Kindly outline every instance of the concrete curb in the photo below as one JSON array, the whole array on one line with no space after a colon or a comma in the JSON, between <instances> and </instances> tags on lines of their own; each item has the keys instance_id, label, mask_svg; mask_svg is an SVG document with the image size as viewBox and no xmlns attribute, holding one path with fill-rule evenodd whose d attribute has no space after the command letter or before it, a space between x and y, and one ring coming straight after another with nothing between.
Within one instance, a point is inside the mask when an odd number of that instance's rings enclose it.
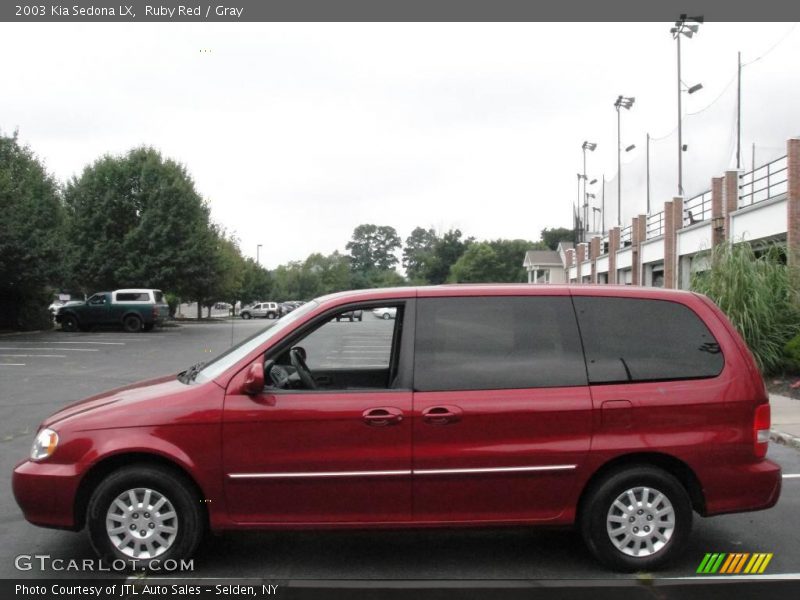
<instances>
[{"instance_id":1,"label":"concrete curb","mask_svg":"<svg viewBox=\"0 0 800 600\"><path fill-rule=\"evenodd\" d=\"M775 429L771 429L770 434L770 440L778 444L790 447L800 451L800 438L790 434L779 431Z\"/></svg>"}]
</instances>

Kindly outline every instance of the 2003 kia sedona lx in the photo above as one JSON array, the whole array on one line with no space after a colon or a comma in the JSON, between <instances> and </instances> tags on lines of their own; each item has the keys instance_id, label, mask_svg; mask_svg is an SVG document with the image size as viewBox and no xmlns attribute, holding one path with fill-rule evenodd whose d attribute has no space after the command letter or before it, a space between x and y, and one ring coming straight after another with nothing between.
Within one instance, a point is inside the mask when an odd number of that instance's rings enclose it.
<instances>
[{"instance_id":1,"label":"2003 kia sedona lx","mask_svg":"<svg viewBox=\"0 0 800 600\"><path fill-rule=\"evenodd\" d=\"M766 458L771 413L763 381L745 344L722 313L706 298L692 293L628 287L506 286L488 285L367 290L330 295L305 304L270 327L210 361L180 373L111 391L65 408L41 423L30 457L14 469L13 493L29 521L41 526L88 530L93 547L103 559L148 561L191 556L206 529L404 527L501 525L577 525L592 553L614 570L654 569L679 553L689 534L694 512L704 516L769 508L779 500L781 469ZM337 314L391 308L396 318L339 323Z\"/></svg>"}]
</instances>

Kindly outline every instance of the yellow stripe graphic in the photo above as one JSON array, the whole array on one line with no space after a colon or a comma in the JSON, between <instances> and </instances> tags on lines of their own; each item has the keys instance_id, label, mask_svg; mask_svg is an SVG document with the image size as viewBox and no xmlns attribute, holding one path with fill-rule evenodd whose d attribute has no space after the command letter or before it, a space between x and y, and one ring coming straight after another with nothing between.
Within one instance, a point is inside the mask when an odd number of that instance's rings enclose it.
<instances>
[{"instance_id":1,"label":"yellow stripe graphic","mask_svg":"<svg viewBox=\"0 0 800 600\"><path fill-rule=\"evenodd\" d=\"M767 553L764 562L762 563L760 568L758 572L759 574L764 572L767 566L771 560L773 556L773 553Z\"/></svg>"},{"instance_id":2,"label":"yellow stripe graphic","mask_svg":"<svg viewBox=\"0 0 800 600\"><path fill-rule=\"evenodd\" d=\"M760 553L756 553L752 555L752 557L744 571L745 574L748 574L752 572L752 570L755 566L759 559Z\"/></svg>"}]
</instances>

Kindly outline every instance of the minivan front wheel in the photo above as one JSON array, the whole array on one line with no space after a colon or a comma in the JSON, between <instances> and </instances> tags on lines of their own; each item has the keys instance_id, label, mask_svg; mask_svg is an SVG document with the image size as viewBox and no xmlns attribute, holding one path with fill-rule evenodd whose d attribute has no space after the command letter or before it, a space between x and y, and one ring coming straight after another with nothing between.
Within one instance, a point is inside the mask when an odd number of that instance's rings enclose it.
<instances>
[{"instance_id":1,"label":"minivan front wheel","mask_svg":"<svg viewBox=\"0 0 800 600\"><path fill-rule=\"evenodd\" d=\"M611 568L622 571L650 570L662 566L678 554L688 538L692 520L692 509L689 497L683 486L674 476L660 469L647 466L636 466L610 475L591 490L584 504L581 516L581 530L588 547L599 560Z\"/></svg>"},{"instance_id":2,"label":"minivan front wheel","mask_svg":"<svg viewBox=\"0 0 800 600\"><path fill-rule=\"evenodd\" d=\"M117 564L121 561L132 569L149 568L152 560L185 559L192 555L200 541L205 530L202 509L188 482L162 467L140 465L121 469L112 473L98 485L90 499L87 510L87 521L91 544L99 556L109 564Z\"/></svg>"}]
</instances>

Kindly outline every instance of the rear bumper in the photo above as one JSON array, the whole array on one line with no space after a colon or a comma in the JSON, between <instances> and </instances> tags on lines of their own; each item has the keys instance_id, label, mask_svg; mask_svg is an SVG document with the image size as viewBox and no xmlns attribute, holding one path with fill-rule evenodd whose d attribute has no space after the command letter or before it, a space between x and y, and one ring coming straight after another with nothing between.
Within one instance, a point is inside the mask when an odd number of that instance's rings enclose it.
<instances>
[{"instance_id":1,"label":"rear bumper","mask_svg":"<svg viewBox=\"0 0 800 600\"><path fill-rule=\"evenodd\" d=\"M75 529L76 525L74 512L75 500L80 478L73 465L38 463L27 460L18 464L13 472L12 485L14 496L26 519L37 526L67 529Z\"/></svg>"},{"instance_id":2,"label":"rear bumper","mask_svg":"<svg viewBox=\"0 0 800 600\"><path fill-rule=\"evenodd\" d=\"M767 459L757 463L732 466L724 466L716 468L711 476L704 481L704 491L706 503L706 512L708 516L728 513L753 511L767 509L775 505L780 497L782 474L780 466Z\"/></svg>"}]
</instances>

